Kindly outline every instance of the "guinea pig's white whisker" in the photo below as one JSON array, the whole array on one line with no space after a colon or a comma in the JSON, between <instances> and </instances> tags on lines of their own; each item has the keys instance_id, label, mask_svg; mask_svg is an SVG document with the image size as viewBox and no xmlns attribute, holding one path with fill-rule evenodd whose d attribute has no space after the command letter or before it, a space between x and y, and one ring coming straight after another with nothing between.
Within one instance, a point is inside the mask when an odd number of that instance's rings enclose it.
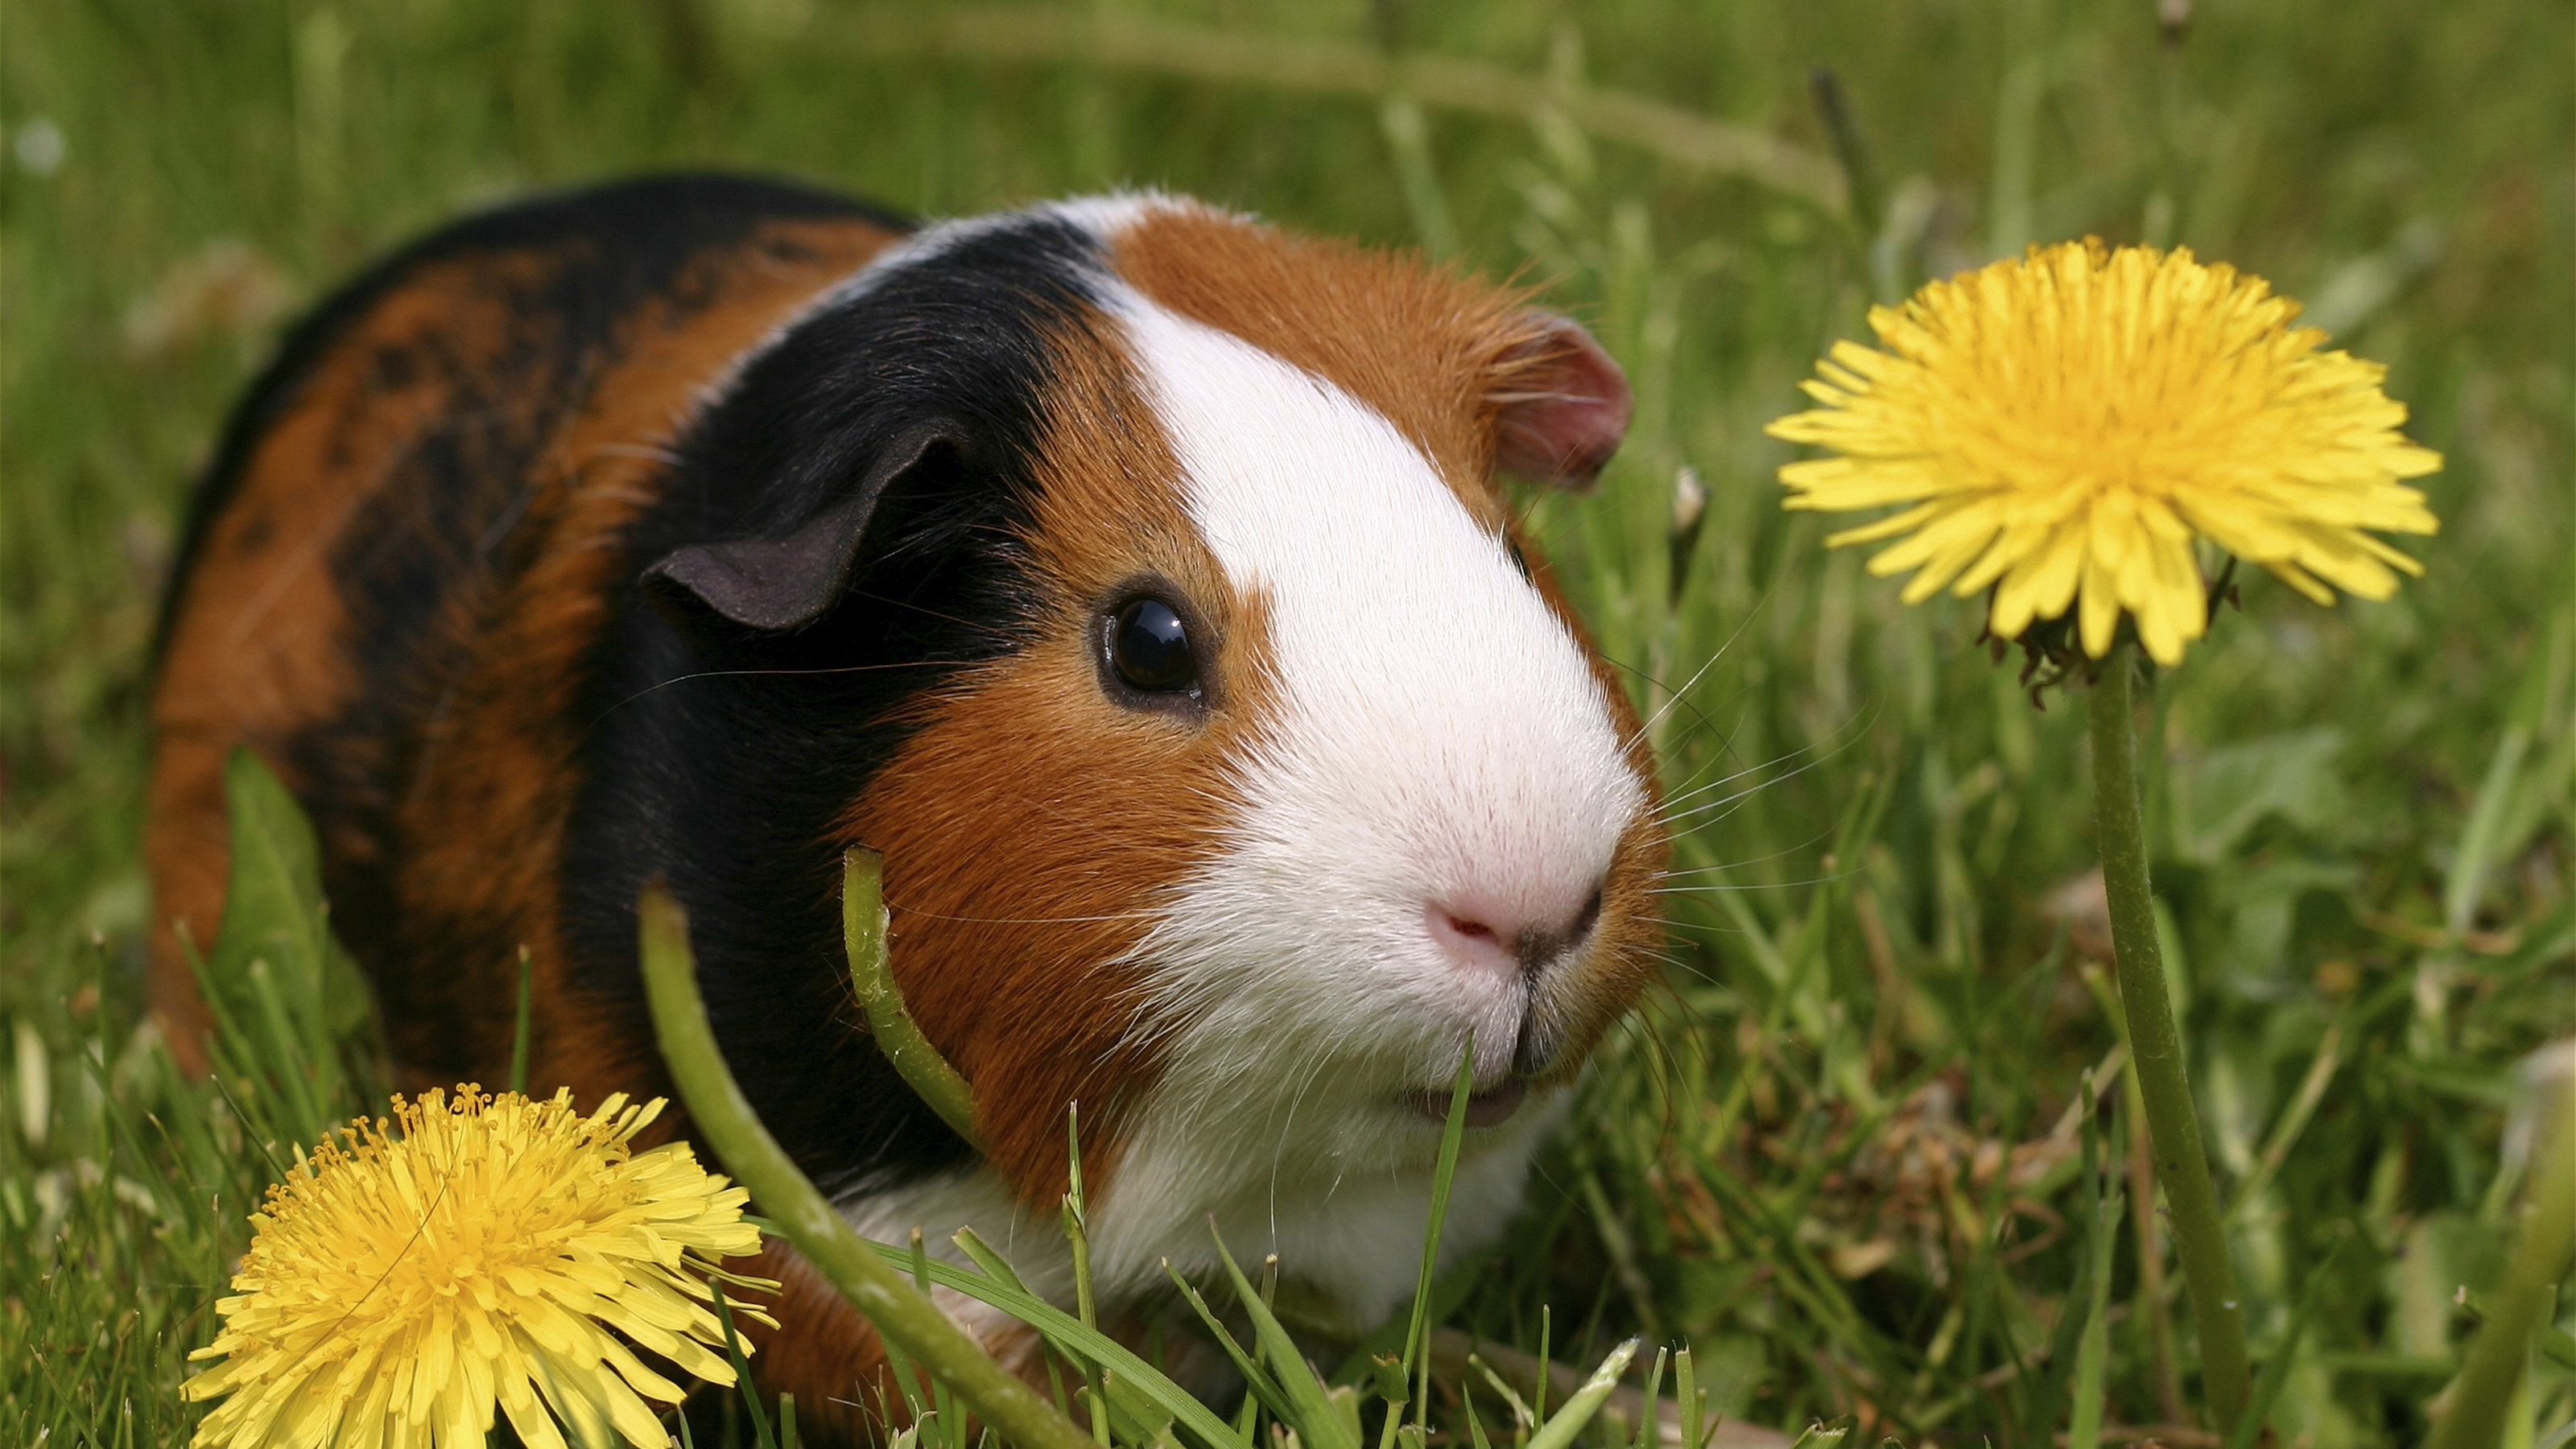
<instances>
[{"instance_id":1,"label":"guinea pig's white whisker","mask_svg":"<svg viewBox=\"0 0 2576 1449\"><path fill-rule=\"evenodd\" d=\"M1635 735L1623 744L1623 748L1649 733L1674 706L1685 704L1689 693L1718 661L1724 658L1742 638L1746 629L1765 612L1781 585L1776 579L1750 609L1732 632L1679 689L1672 689L1646 671L1631 670L1666 692L1666 702L1641 723ZM1630 667L1611 660L1623 668ZM1702 722L1708 723L1703 713Z\"/></svg>"},{"instance_id":2,"label":"guinea pig's white whisker","mask_svg":"<svg viewBox=\"0 0 2576 1449\"><path fill-rule=\"evenodd\" d=\"M1693 809L1685 816L1663 822L1669 827L1682 818L1701 817L1683 829L1669 831L1669 838L1677 842L1723 823L1741 810L1754 797L1777 781L1766 781L1737 794Z\"/></svg>"},{"instance_id":3,"label":"guinea pig's white whisker","mask_svg":"<svg viewBox=\"0 0 2576 1449\"><path fill-rule=\"evenodd\" d=\"M1855 715L1836 727L1825 739L1832 743L1807 764L1788 774L1764 781L1764 785L1779 783L1840 754L1866 736L1868 722L1875 719L1875 709L1867 716ZM1706 791L1720 788L1757 771L1768 769L1808 752L1819 749L1817 744L1811 744L1784 751L1759 765L1751 766L1669 798L1666 806L1676 805ZM1664 819L1677 818L1668 813Z\"/></svg>"},{"instance_id":4,"label":"guinea pig's white whisker","mask_svg":"<svg viewBox=\"0 0 2576 1449\"><path fill-rule=\"evenodd\" d=\"M1647 893L1661 895L1685 895L1703 893L1746 892L1783 890L1834 883L1850 879L1860 872L1856 865L1848 868L1831 871L1805 879L1779 882L1744 882L1722 881L1695 884L1652 887Z\"/></svg>"},{"instance_id":5,"label":"guinea pig's white whisker","mask_svg":"<svg viewBox=\"0 0 2576 1449\"><path fill-rule=\"evenodd\" d=\"M1740 926L1693 921L1695 922L1672 922L1672 929L1688 931L1696 935L1713 936L1730 936L1750 938L1754 933ZM1726 984L1718 978L1702 977L1714 984Z\"/></svg>"},{"instance_id":6,"label":"guinea pig's white whisker","mask_svg":"<svg viewBox=\"0 0 2576 1449\"><path fill-rule=\"evenodd\" d=\"M1686 790L1665 800L1659 807L1659 823L1670 824L1706 808L1721 808L1773 784L1785 782L1825 761L1834 758L1866 736L1878 712L1874 705L1868 712L1849 716L1820 741L1783 752L1760 765L1748 766L1725 777ZM1741 794L1708 806L1695 807L1688 813L1673 808L1707 791L1719 789L1747 775L1772 768L1800 754L1818 749L1829 741L1831 746L1797 769L1768 779ZM1731 745L1722 744L1720 755L1733 756ZM1692 785L1687 778L1682 785Z\"/></svg>"},{"instance_id":7,"label":"guinea pig's white whisker","mask_svg":"<svg viewBox=\"0 0 2576 1449\"><path fill-rule=\"evenodd\" d=\"M1805 746L1787 750L1759 763L1750 764L1669 795L1665 802L1666 807L1678 806L1712 791L1720 790L1735 782L1762 771L1788 762L1804 752Z\"/></svg>"},{"instance_id":8,"label":"guinea pig's white whisker","mask_svg":"<svg viewBox=\"0 0 2576 1449\"><path fill-rule=\"evenodd\" d=\"M1834 752L1846 748L1866 731L1855 731L1851 737L1844 738L1844 732L1852 727L1858 717L1840 724L1822 740L1789 748L1760 764L1743 766L1729 774L1704 783L1683 782L1688 788L1680 790L1669 798L1668 803L1677 803L1709 790L1720 788L1735 780L1815 750L1829 742ZM1734 752L1729 748L1721 752L1731 756Z\"/></svg>"},{"instance_id":9,"label":"guinea pig's white whisker","mask_svg":"<svg viewBox=\"0 0 2576 1449\"><path fill-rule=\"evenodd\" d=\"M1018 917L981 917L945 914L903 904L888 898L886 905L889 913L906 915L926 920L972 924L1073 924L1156 919L1155 912L1125 912L1099 915Z\"/></svg>"},{"instance_id":10,"label":"guinea pig's white whisker","mask_svg":"<svg viewBox=\"0 0 2576 1449\"><path fill-rule=\"evenodd\" d=\"M1711 985L1724 985L1724 980L1695 963L1678 955L1659 957L1669 969L1686 975L1701 983ZM1691 1008L1695 1017L1701 1015L1696 1008Z\"/></svg>"},{"instance_id":11,"label":"guinea pig's white whisker","mask_svg":"<svg viewBox=\"0 0 2576 1449\"><path fill-rule=\"evenodd\" d=\"M1277 1142L1272 1149L1265 1204L1272 1243L1281 1240L1278 1205L1279 1184L1286 1157L1285 1150L1297 1111L1306 1093L1320 1075L1329 1057L1326 1051L1309 1052L1307 1067L1289 1101L1287 1113L1281 1122ZM1339 1188L1338 1174L1333 1188Z\"/></svg>"},{"instance_id":12,"label":"guinea pig's white whisker","mask_svg":"<svg viewBox=\"0 0 2576 1449\"><path fill-rule=\"evenodd\" d=\"M1658 683L1658 687L1665 689L1666 699L1653 713L1639 723L1638 736L1649 734L1676 706L1686 706L1689 694L1725 654L1734 641L1731 637L1727 644L1711 654L1677 690Z\"/></svg>"},{"instance_id":13,"label":"guinea pig's white whisker","mask_svg":"<svg viewBox=\"0 0 2576 1449\"><path fill-rule=\"evenodd\" d=\"M1621 1018L1615 1027L1655 1063L1656 1070L1643 1074L1661 1099L1662 1111L1661 1133L1668 1138L1675 1125L1675 1117L1681 1093L1676 1089L1682 1070L1662 1034L1652 1029L1642 1019L1643 1011Z\"/></svg>"},{"instance_id":14,"label":"guinea pig's white whisker","mask_svg":"<svg viewBox=\"0 0 2576 1449\"><path fill-rule=\"evenodd\" d=\"M989 621L975 621L944 613L907 599L901 599L852 588L847 596L865 599L898 608L905 609L979 632L995 632L995 626Z\"/></svg>"},{"instance_id":15,"label":"guinea pig's white whisker","mask_svg":"<svg viewBox=\"0 0 2576 1449\"><path fill-rule=\"evenodd\" d=\"M1743 791L1716 801L1704 802L1685 811L1665 814L1660 822L1668 825L1693 816L1735 805L1761 791L1787 782L1830 761L1859 741L1856 735L1783 774L1764 779ZM1694 831L1714 821L1693 827Z\"/></svg>"},{"instance_id":16,"label":"guinea pig's white whisker","mask_svg":"<svg viewBox=\"0 0 2576 1449\"><path fill-rule=\"evenodd\" d=\"M1612 663L1644 679L1666 694L1664 701L1644 719L1623 747L1649 735L1676 707L1688 708L1705 723L1709 723L1705 714L1689 703L1689 694L1726 654L1745 626L1740 624L1736 635L1709 655L1679 688L1669 686L1650 672L1612 659Z\"/></svg>"},{"instance_id":17,"label":"guinea pig's white whisker","mask_svg":"<svg viewBox=\"0 0 2576 1449\"><path fill-rule=\"evenodd\" d=\"M1658 824L1670 827L1694 820L1699 821L1675 836L1690 834L1731 816L1745 802L1764 791L1795 776L1785 775L1778 778L1759 781L1741 791L1716 799L1702 802L1682 811L1672 812L1659 818ZM1715 820L1701 819L1714 813Z\"/></svg>"},{"instance_id":18,"label":"guinea pig's white whisker","mask_svg":"<svg viewBox=\"0 0 2576 1449\"><path fill-rule=\"evenodd\" d=\"M1669 831L1670 839L1676 843L1718 826L1746 807L1752 799L1766 790L1796 777L1794 772L1774 780L1765 781L1738 794L1694 808L1687 816L1699 818L1685 828ZM1668 826L1678 821L1665 821Z\"/></svg>"},{"instance_id":19,"label":"guinea pig's white whisker","mask_svg":"<svg viewBox=\"0 0 2576 1449\"><path fill-rule=\"evenodd\" d=\"M1704 728L1715 732L1718 726L1695 704L1689 703L1684 695L1670 691L1652 672L1629 664L1604 652L1597 656L1613 666L1651 684L1667 693L1666 703L1656 711L1650 722L1644 723L1621 744L1623 750L1631 746L1675 705L1688 709ZM1694 686L1698 679L1716 661L1713 657L1692 680Z\"/></svg>"},{"instance_id":20,"label":"guinea pig's white whisker","mask_svg":"<svg viewBox=\"0 0 2576 1449\"><path fill-rule=\"evenodd\" d=\"M1791 748L1768 760L1758 763L1747 763L1732 743L1752 705L1746 701L1733 729L1721 730L1703 714L1694 709L1710 733L1716 736L1717 745L1698 766L1672 786L1673 793L1658 803L1659 810L1668 812L1674 807L1709 791L1723 788L1734 781L1776 766L1814 746L1808 745ZM1737 767L1713 780L1705 778L1710 771L1730 764ZM1668 747L1676 754L1690 742L1687 736Z\"/></svg>"},{"instance_id":21,"label":"guinea pig's white whisker","mask_svg":"<svg viewBox=\"0 0 2576 1449\"><path fill-rule=\"evenodd\" d=\"M1688 802L1713 791L1721 790L1736 782L1794 760L1806 750L1802 747L1784 752L1758 764L1748 766L1667 799L1657 816L1659 823L1669 823L1706 806L1688 806ZM1752 788L1756 789L1773 782L1762 779ZM1729 795L1728 800L1740 797Z\"/></svg>"},{"instance_id":22,"label":"guinea pig's white whisker","mask_svg":"<svg viewBox=\"0 0 2576 1449\"><path fill-rule=\"evenodd\" d=\"M1645 956L1663 968L1651 978L1648 990L1640 996L1635 1010L1642 1013L1661 1009L1666 1006L1675 1006L1696 1021L1698 1013L1679 997L1679 989L1669 977L1674 974L1687 976L1702 984L1718 984L1717 979L1678 954L1657 951Z\"/></svg>"},{"instance_id":23,"label":"guinea pig's white whisker","mask_svg":"<svg viewBox=\"0 0 2576 1449\"><path fill-rule=\"evenodd\" d=\"M1830 831L1817 833L1800 843L1760 856L1678 871L1667 870L1659 877L1657 886L1649 889L1661 888L1663 883L1687 877L1727 872L1803 853L1828 838Z\"/></svg>"},{"instance_id":24,"label":"guinea pig's white whisker","mask_svg":"<svg viewBox=\"0 0 2576 1449\"><path fill-rule=\"evenodd\" d=\"M1652 889L1648 894L1663 895L1686 895L1707 893L1748 892L1782 890L1829 883L1849 878L1850 873L1838 872L1833 874L1800 880L1769 883L1753 882L1722 882Z\"/></svg>"},{"instance_id":25,"label":"guinea pig's white whisker","mask_svg":"<svg viewBox=\"0 0 2576 1449\"><path fill-rule=\"evenodd\" d=\"M979 661L946 659L925 659L874 664L793 668L731 669L699 671L663 680L613 704L591 722L592 729L619 710L673 685L697 680L731 677L831 675L943 666L965 666Z\"/></svg>"}]
</instances>

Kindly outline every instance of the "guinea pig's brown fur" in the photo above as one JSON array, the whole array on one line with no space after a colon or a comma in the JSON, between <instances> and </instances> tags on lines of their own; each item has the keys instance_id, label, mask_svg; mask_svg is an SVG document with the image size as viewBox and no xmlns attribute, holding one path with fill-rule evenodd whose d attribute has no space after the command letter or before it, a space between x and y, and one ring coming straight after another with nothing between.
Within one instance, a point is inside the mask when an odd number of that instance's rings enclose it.
<instances>
[{"instance_id":1,"label":"guinea pig's brown fur","mask_svg":"<svg viewBox=\"0 0 2576 1449\"><path fill-rule=\"evenodd\" d=\"M793 187L696 176L544 199L459 224L388 260L301 324L235 417L201 492L163 627L148 852L157 892L153 1000L184 1058L207 1029L175 932L212 933L226 875L221 760L236 743L257 749L315 816L334 922L366 970L406 1081L498 1080L510 1055L518 951L534 962L531 1087L667 1093L635 979L633 897L660 876L689 908L710 1014L744 1087L780 1139L865 1232L978 1227L1048 1292L1068 1286L1049 1226L1067 1175L1066 1107L1079 1102L1099 1275L1114 1310L1146 1295L1162 1258L1203 1268L1211 1214L1240 1253L1271 1251L1354 1324L1385 1310L1384 1266L1419 1251L1435 1092L1474 1042L1477 1122L1447 1242L1465 1252L1499 1231L1533 1144L1590 1049L1648 978L1664 849L1650 764L1631 707L1511 520L1496 470L1583 486L1615 448L1628 408L1619 373L1579 329L1502 288L1156 195L1065 203L917 232L881 211ZM917 1021L976 1090L981 1159L911 1096L865 1035L840 962L835 863L850 843L883 850L894 970ZM863 1436L882 1363L866 1327L781 1246L763 1260L788 1285L754 1367L836 1436ZM953 1304L990 1341L1031 1361L1008 1324Z\"/></svg>"}]
</instances>

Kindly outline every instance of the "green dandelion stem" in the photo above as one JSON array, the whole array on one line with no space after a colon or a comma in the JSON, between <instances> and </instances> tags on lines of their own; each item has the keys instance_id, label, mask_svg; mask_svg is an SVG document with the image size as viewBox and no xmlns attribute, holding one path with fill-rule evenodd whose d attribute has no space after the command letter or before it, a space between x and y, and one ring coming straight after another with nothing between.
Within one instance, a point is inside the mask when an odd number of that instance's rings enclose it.
<instances>
[{"instance_id":1,"label":"green dandelion stem","mask_svg":"<svg viewBox=\"0 0 2576 1449\"><path fill-rule=\"evenodd\" d=\"M2120 994L2149 1129L2156 1178L2164 1190L2173 1236L2199 1331L2203 1385L2213 1429L2230 1433L2248 1402L2249 1372L2243 1313L2170 1003L2153 912L2138 780L2131 682L2136 669L2127 643L2112 648L2089 698L2098 835Z\"/></svg>"},{"instance_id":2,"label":"green dandelion stem","mask_svg":"<svg viewBox=\"0 0 2576 1449\"><path fill-rule=\"evenodd\" d=\"M993 1358L851 1228L769 1134L731 1074L704 1015L684 911L658 881L647 886L639 903L642 967L658 1043L691 1119L723 1165L750 1191L761 1212L778 1224L795 1248L853 1304L889 1343L954 1390L978 1416L1019 1449L1097 1449L1091 1437Z\"/></svg>"}]
</instances>

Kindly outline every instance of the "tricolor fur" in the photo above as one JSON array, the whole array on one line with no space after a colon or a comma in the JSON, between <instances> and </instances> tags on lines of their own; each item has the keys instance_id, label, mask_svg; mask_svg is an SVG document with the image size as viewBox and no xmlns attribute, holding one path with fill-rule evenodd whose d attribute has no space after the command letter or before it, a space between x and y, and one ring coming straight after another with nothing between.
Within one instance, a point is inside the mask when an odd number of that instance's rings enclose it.
<instances>
[{"instance_id":1,"label":"tricolor fur","mask_svg":"<svg viewBox=\"0 0 2576 1449\"><path fill-rule=\"evenodd\" d=\"M497 1079L507 1058L517 948L539 972L532 1081L596 1095L663 1090L636 984L633 898L656 875L689 907L708 1003L737 1074L775 1133L873 1234L975 1226L1060 1289L1053 1205L1066 1184L1066 1107L1079 1102L1096 1275L1115 1303L1211 1262L1210 1214L1239 1255L1270 1253L1354 1325L1393 1307L1418 1253L1437 1125L1425 1108L1473 1039L1481 1110L1445 1241L1455 1253L1489 1242L1516 1201L1530 1148L1590 1048L1647 979L1663 846L1634 715L1512 526L1495 469L1588 481L1625 423L1625 391L1589 339L1507 291L1157 195L1065 203L908 234L883 214L792 189L705 179L652 182L540 203L467 224L397 257L307 322L246 405L207 484L165 633L151 847L162 912L207 935L220 906L222 750L246 740L283 771L321 825L335 920L371 973L397 1056L418 1080ZM836 862L851 842L885 851L895 971L917 1020L976 1089L981 1160L902 1087L859 1026L840 955ZM865 1330L781 1258L792 1284L762 1378L818 1404L875 1370ZM1139 596L1171 604L1199 661L1187 692L1137 694L1104 662L1104 620ZM155 957L158 1000L185 1042L203 1021L166 933Z\"/></svg>"}]
</instances>

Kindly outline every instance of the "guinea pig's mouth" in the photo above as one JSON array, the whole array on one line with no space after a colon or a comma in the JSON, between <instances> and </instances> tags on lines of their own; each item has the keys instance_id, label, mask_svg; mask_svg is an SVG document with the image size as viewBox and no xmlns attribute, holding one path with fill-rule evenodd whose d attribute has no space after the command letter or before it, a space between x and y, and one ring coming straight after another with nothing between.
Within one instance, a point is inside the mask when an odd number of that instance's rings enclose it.
<instances>
[{"instance_id":1,"label":"guinea pig's mouth","mask_svg":"<svg viewBox=\"0 0 2576 1449\"><path fill-rule=\"evenodd\" d=\"M1528 1083L1516 1077L1471 1093L1465 1106L1464 1121L1468 1127L1493 1127L1508 1121L1522 1106L1528 1095ZM1411 1100L1412 1109L1433 1122L1446 1122L1452 1094L1448 1089L1419 1092Z\"/></svg>"}]
</instances>

